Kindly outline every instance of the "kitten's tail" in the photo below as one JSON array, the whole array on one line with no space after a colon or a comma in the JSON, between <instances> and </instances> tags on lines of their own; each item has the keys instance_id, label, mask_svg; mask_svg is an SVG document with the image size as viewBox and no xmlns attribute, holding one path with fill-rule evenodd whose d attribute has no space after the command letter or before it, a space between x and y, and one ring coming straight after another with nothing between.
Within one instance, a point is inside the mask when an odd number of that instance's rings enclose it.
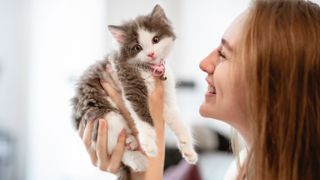
<instances>
[{"instance_id":1,"label":"kitten's tail","mask_svg":"<svg viewBox=\"0 0 320 180\"><path fill-rule=\"evenodd\" d=\"M119 175L117 179L118 180L130 180L131 179L130 175L130 171L129 167L125 166L125 167L120 169Z\"/></svg>"}]
</instances>

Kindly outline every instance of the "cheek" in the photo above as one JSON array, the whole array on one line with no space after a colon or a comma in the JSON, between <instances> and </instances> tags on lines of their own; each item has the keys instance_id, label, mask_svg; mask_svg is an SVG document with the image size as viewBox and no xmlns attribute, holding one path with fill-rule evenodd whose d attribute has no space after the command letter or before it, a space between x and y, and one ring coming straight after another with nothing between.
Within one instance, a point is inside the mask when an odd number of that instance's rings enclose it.
<instances>
[{"instance_id":1,"label":"cheek","mask_svg":"<svg viewBox=\"0 0 320 180\"><path fill-rule=\"evenodd\" d=\"M237 86L235 76L237 75L232 71L230 69L230 64L227 63L229 62L223 62L223 63L217 66L214 74L213 79L216 90L216 95L214 99L211 99L211 101L207 101L206 104L207 108L205 108L208 114L212 114L213 117L217 119L227 120L231 120L236 116L239 114L239 109L241 109L241 98L242 94L238 92L240 92L238 87ZM209 108L211 105L211 109Z\"/></svg>"},{"instance_id":2,"label":"cheek","mask_svg":"<svg viewBox=\"0 0 320 180\"><path fill-rule=\"evenodd\" d=\"M245 93L241 93L239 86L237 86L238 82L237 83L235 79L228 79L228 81L226 80L224 84L221 85L222 95L217 97L217 102L219 102L220 110L221 110L220 114L222 118L230 122L233 122L240 117L242 117L244 113L243 110L245 104L244 101L245 97Z\"/></svg>"},{"instance_id":3,"label":"cheek","mask_svg":"<svg viewBox=\"0 0 320 180\"><path fill-rule=\"evenodd\" d=\"M232 85L230 80L232 75L229 70L229 68L227 62L223 62L217 66L216 67L213 77L213 81L217 92L217 98L220 99L224 98L225 94L228 96L230 89L231 85Z\"/></svg>"},{"instance_id":4,"label":"cheek","mask_svg":"<svg viewBox=\"0 0 320 180\"><path fill-rule=\"evenodd\" d=\"M148 58L146 52L145 51L141 51L135 56L138 61L147 62L148 62Z\"/></svg>"}]
</instances>

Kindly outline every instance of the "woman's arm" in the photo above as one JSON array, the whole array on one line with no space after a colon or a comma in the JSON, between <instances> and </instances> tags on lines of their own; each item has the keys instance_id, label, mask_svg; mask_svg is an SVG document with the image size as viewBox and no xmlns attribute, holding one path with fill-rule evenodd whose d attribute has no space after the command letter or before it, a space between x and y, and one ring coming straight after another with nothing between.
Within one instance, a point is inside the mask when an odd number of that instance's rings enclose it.
<instances>
[{"instance_id":1,"label":"woman's arm","mask_svg":"<svg viewBox=\"0 0 320 180\"><path fill-rule=\"evenodd\" d=\"M146 171L142 173L131 173L131 178L134 180L147 180L151 179L156 180L162 180L163 178L164 161L165 153L164 129L163 108L163 84L161 80L160 79L156 79L156 86L154 91L149 98L149 106L151 115L154 121L154 124L157 136L157 144L159 149L158 153L156 157L149 157L149 163L148 167Z\"/></svg>"}]
</instances>

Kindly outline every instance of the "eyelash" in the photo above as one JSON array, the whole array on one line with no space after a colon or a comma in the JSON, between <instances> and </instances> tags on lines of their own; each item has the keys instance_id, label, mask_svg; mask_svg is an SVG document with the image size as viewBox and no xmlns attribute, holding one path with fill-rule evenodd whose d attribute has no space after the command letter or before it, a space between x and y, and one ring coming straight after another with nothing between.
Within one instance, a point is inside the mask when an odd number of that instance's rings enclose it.
<instances>
[{"instance_id":1,"label":"eyelash","mask_svg":"<svg viewBox=\"0 0 320 180\"><path fill-rule=\"evenodd\" d=\"M226 59L225 53L224 55L221 49L219 50L218 51L219 57L223 58L225 61Z\"/></svg>"}]
</instances>

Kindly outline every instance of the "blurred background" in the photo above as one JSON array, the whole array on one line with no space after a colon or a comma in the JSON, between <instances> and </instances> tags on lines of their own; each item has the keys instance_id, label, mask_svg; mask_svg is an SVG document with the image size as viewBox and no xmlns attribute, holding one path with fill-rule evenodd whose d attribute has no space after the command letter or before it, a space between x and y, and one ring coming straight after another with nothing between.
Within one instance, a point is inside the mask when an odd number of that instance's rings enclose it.
<instances>
[{"instance_id":1,"label":"blurred background","mask_svg":"<svg viewBox=\"0 0 320 180\"><path fill-rule=\"evenodd\" d=\"M228 142L230 127L220 121L199 117L198 108L203 100L206 89L205 74L200 71L198 64L214 48L219 45L221 37L232 20L248 6L250 0L227 0L221 1L203 0L199 1L165 0L0 0L0 180L55 180L116 179L113 175L100 171L92 165L81 141L72 125L70 115L70 98L74 95L74 83L86 67L98 60L103 59L112 48L111 37L107 29L108 24L119 24L138 15L150 13L155 4L160 4L165 10L174 27L177 37L174 49L168 61L173 68L177 82L179 104L184 118L193 128L198 139L207 140L202 147L200 158L197 168L202 179L222 179L226 170L233 158L230 152ZM176 159L172 164L178 164L180 159L175 151L175 143L174 138L168 131L167 138L168 149L167 158ZM168 162L166 167L170 168Z\"/></svg>"}]
</instances>

